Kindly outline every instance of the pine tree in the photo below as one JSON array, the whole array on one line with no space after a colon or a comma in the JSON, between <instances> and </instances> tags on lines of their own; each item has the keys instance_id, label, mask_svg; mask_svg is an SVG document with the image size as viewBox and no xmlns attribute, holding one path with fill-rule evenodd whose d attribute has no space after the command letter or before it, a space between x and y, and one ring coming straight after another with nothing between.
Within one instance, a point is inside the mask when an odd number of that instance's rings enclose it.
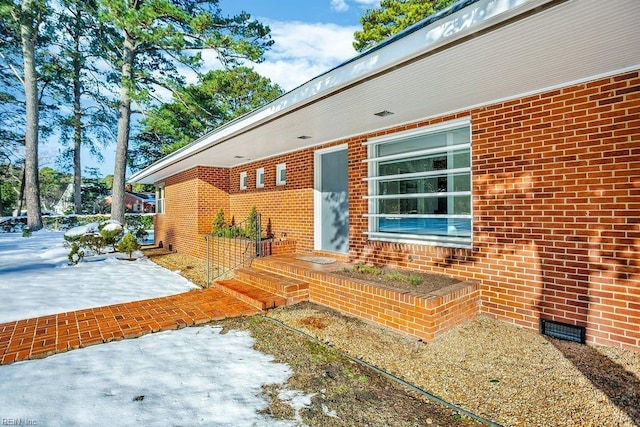
<instances>
[{"instance_id":1,"label":"pine tree","mask_svg":"<svg viewBox=\"0 0 640 427\"><path fill-rule=\"evenodd\" d=\"M357 52L361 52L365 51L387 38L400 32L406 28L443 9L454 3L456 0L381 0L379 8L367 10L360 20L363 29L355 32L353 45Z\"/></svg>"},{"instance_id":2,"label":"pine tree","mask_svg":"<svg viewBox=\"0 0 640 427\"><path fill-rule=\"evenodd\" d=\"M120 85L116 152L112 198L112 218L124 222L124 189L128 150L132 103L150 100L155 85L171 88L183 83L177 68L178 63L197 69L201 62L201 54L190 54L196 50L210 49L215 51L222 64L226 66L235 65L241 58L256 61L261 59L264 51L272 44L269 35L269 28L253 20L245 12L228 18L222 14L217 0L191 2L182 0L98 0L102 10L99 17L104 24L110 23L119 35L118 43L113 45L120 54L112 56L111 64L118 69Z\"/></svg>"}]
</instances>

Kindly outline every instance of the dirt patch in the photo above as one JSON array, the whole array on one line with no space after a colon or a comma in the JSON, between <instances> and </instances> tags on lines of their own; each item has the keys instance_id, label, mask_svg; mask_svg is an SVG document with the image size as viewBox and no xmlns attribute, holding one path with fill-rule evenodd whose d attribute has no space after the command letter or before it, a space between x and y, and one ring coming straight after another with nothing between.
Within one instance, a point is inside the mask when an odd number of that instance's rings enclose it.
<instances>
[{"instance_id":1,"label":"dirt patch","mask_svg":"<svg viewBox=\"0 0 640 427\"><path fill-rule=\"evenodd\" d=\"M355 266L333 271L330 274L341 277L346 277L362 283L373 284L378 286L396 290L417 292L423 294L428 294L438 290L461 282L461 280L450 276L439 274L418 272L384 267Z\"/></svg>"},{"instance_id":2,"label":"dirt patch","mask_svg":"<svg viewBox=\"0 0 640 427\"><path fill-rule=\"evenodd\" d=\"M307 317L301 320L301 323L309 328L314 329L318 329L322 330L329 326L330 320L325 317L311 316L312 317Z\"/></svg>"},{"instance_id":3,"label":"dirt patch","mask_svg":"<svg viewBox=\"0 0 640 427\"><path fill-rule=\"evenodd\" d=\"M263 388L263 393L271 404L264 412L279 419L294 420L309 426L429 426L469 426L478 424L446 407L435 403L417 394L371 370L358 364L343 356L335 349L297 333L288 330L277 324L259 317L230 319L223 322L225 330L249 330L256 341L254 347L259 351L273 355L277 362L285 363L294 371L285 387L290 390L295 389L311 396L311 404L297 413L280 397L281 387L272 385ZM318 316L307 321L310 326L322 328L325 320Z\"/></svg>"},{"instance_id":4,"label":"dirt patch","mask_svg":"<svg viewBox=\"0 0 640 427\"><path fill-rule=\"evenodd\" d=\"M142 250L143 254L154 262L167 269L172 271L177 272L200 287L206 287L206 262L198 258L182 254L174 253L162 248L147 248Z\"/></svg>"}]
</instances>

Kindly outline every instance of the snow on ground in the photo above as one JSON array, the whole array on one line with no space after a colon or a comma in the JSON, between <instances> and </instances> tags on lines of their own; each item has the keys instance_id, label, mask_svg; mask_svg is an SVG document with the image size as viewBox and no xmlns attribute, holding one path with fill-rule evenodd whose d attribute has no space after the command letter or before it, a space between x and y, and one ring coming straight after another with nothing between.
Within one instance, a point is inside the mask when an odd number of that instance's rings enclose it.
<instances>
[{"instance_id":1,"label":"snow on ground","mask_svg":"<svg viewBox=\"0 0 640 427\"><path fill-rule=\"evenodd\" d=\"M261 386L268 384L284 384L292 372L287 365L273 362L273 358L252 349L253 340L247 332L234 331L221 335L221 328L208 325L147 335L137 339L113 342L52 356L45 359L22 362L0 367L0 418L17 425L64 426L88 425L105 426L174 426L181 425L232 426L241 425L272 426L289 424L258 413L268 405L261 393ZM310 403L310 395L303 395L299 392L286 390L286 394L293 398L290 403L297 411L306 403Z\"/></svg>"},{"instance_id":2,"label":"snow on ground","mask_svg":"<svg viewBox=\"0 0 640 427\"><path fill-rule=\"evenodd\" d=\"M292 372L287 365L274 362L272 357L252 349L254 341L248 332L232 331L222 336L220 327L208 325L146 335L137 339L113 342L67 352L39 360L24 361L0 367L0 418L4 425L72 426L160 426L183 425L230 426L243 425L262 426L297 425L301 420L297 411L310 404L311 396L284 387L280 393L284 401L295 409L297 422L284 422L259 413L269 405L262 392L262 386L269 384L285 384ZM67 265L68 248L63 246L63 233L41 231L26 239L19 234L0 234L0 322L187 291L196 286L183 278L144 259L134 262L118 261L111 255L92 257L76 266Z\"/></svg>"},{"instance_id":3,"label":"snow on ground","mask_svg":"<svg viewBox=\"0 0 640 427\"><path fill-rule=\"evenodd\" d=\"M67 257L69 250L64 244L63 232L53 232L42 230L27 238L18 233L0 233L0 323L15 320L82 309L181 293L197 287L194 284L177 274L169 271L146 259L140 259L134 262L116 260L116 254L112 254L88 257L76 266L69 265Z\"/></svg>"}]
</instances>

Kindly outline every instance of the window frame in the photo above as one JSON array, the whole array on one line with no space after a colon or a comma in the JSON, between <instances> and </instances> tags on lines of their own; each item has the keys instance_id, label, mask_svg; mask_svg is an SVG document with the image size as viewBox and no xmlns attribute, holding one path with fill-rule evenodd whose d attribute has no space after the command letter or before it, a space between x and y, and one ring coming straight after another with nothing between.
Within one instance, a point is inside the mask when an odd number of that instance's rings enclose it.
<instances>
[{"instance_id":1,"label":"window frame","mask_svg":"<svg viewBox=\"0 0 640 427\"><path fill-rule=\"evenodd\" d=\"M286 185L286 163L281 163L276 165L276 186L282 186ZM283 172L283 170L285 174L285 178L283 181L280 177L282 171Z\"/></svg>"},{"instance_id":2,"label":"window frame","mask_svg":"<svg viewBox=\"0 0 640 427\"><path fill-rule=\"evenodd\" d=\"M368 203L368 211L364 216L368 221L368 228L364 234L371 240L459 248L473 248L473 187L471 141L472 136L470 118L466 117L418 129L369 139L362 144L368 148L368 156L363 162L368 164L368 176L363 179L368 185L367 195L363 197ZM446 154L448 160L453 158L454 153L463 150L469 150L469 167L456 167L452 164L445 169L400 173L392 175L379 175L379 168L381 163L392 160L407 160L423 158L427 156L439 156ZM376 156L378 146L390 143L400 143L404 140L465 129L469 132L468 142L458 142L448 139L447 145L430 148L421 148L410 151L382 156ZM447 213L402 213L396 214L380 213L380 201L388 199L401 201L411 199L425 200L446 197ZM447 228L446 235L435 233L416 233L396 231L380 231L380 218L426 220L431 219L446 220ZM447 184L445 191L437 188L429 192L415 193L380 194L379 183L385 181L390 183L397 182L399 187L404 180L433 178L445 175ZM456 197L469 197L469 213L462 214L450 213ZM454 191L455 176L469 174L469 191ZM460 221L470 222L470 230L463 229L460 235L455 234L456 224L459 228ZM453 227L454 233L450 232Z\"/></svg>"},{"instance_id":3,"label":"window frame","mask_svg":"<svg viewBox=\"0 0 640 427\"><path fill-rule=\"evenodd\" d=\"M265 170L263 166L262 168L260 168L256 169L256 188L264 188L265 184ZM262 178L262 182L260 182L260 178Z\"/></svg>"},{"instance_id":4,"label":"window frame","mask_svg":"<svg viewBox=\"0 0 640 427\"><path fill-rule=\"evenodd\" d=\"M156 191L155 204L155 214L165 214L165 202L166 196L165 191L165 187L164 183L155 186Z\"/></svg>"},{"instance_id":5,"label":"window frame","mask_svg":"<svg viewBox=\"0 0 640 427\"><path fill-rule=\"evenodd\" d=\"M240 181L239 182L239 189L242 190L246 190L247 188L247 172L240 172L239 177Z\"/></svg>"}]
</instances>

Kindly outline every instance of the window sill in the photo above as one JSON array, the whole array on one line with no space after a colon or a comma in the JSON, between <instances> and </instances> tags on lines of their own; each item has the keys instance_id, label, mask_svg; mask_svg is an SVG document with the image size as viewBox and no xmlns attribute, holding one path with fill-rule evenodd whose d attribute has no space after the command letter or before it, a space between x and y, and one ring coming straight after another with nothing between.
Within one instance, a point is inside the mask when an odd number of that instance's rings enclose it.
<instances>
[{"instance_id":1,"label":"window sill","mask_svg":"<svg viewBox=\"0 0 640 427\"><path fill-rule=\"evenodd\" d=\"M365 232L369 240L374 241L378 241L394 243L419 245L463 249L473 249L472 237L451 237L450 238L433 236L388 233L372 232Z\"/></svg>"}]
</instances>

